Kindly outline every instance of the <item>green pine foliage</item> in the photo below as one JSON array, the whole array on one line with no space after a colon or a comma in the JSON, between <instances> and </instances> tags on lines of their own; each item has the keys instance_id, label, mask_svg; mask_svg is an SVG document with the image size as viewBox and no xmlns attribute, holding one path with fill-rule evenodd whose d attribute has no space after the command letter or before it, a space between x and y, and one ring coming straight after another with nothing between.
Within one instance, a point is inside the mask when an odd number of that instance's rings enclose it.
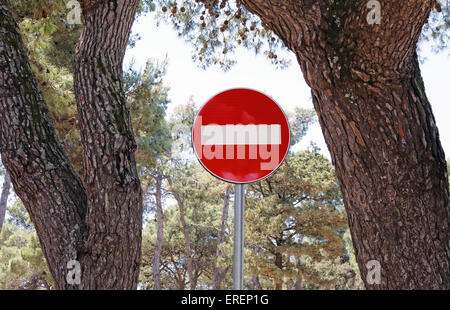
<instances>
[{"instance_id":1,"label":"green pine foliage","mask_svg":"<svg viewBox=\"0 0 450 310\"><path fill-rule=\"evenodd\" d=\"M9 214L9 218L3 227L0 237L0 289L23 289L27 288L40 289L49 289L52 284L52 278L49 271L36 234L26 211L20 200L8 210Z\"/></svg>"},{"instance_id":2,"label":"green pine foliage","mask_svg":"<svg viewBox=\"0 0 450 310\"><path fill-rule=\"evenodd\" d=\"M362 289L362 285L354 258L342 201L331 163L315 150L291 154L279 172L262 182L248 187L246 200L245 235L245 271L247 285L253 275L257 275L264 289L275 289L278 281L285 290L290 284L302 278L302 288L319 289ZM192 257L196 271L199 276L197 288L207 289L211 287L216 265L229 271L223 283L223 288L232 289L231 272L233 247L232 204L230 207L229 216L226 226L225 242L221 246L223 256L216 258L217 239L220 226L225 189L225 184L209 175L195 160L186 169L174 171L174 187L185 202L187 224L193 247ZM184 237L179 219L179 210L174 199L166 199L164 206L164 233L161 263L161 280L163 289L184 289L188 287ZM143 234L143 258L141 280L145 288L151 288L153 280L153 255L156 242L156 234L157 222L152 219L147 222Z\"/></svg>"},{"instance_id":3,"label":"green pine foliage","mask_svg":"<svg viewBox=\"0 0 450 310\"><path fill-rule=\"evenodd\" d=\"M82 151L77 123L77 114L73 83L73 73L75 49L82 30L82 25L72 25L67 23L67 15L70 10L66 7L67 1L36 0L38 1L19 1L14 3L13 10L20 25L22 36L29 53L30 61L52 115L58 135L74 167L82 174ZM167 62L160 63L149 60L142 70L137 70L132 62L124 71L123 78L124 86L132 116L132 121L140 151L138 155L142 162L150 166L154 163L155 159L167 146L152 138L167 135L163 128L165 113L169 101L167 96L169 89L162 83ZM152 6L146 7L142 12L149 12ZM130 41L131 46L136 37L132 37Z\"/></svg>"},{"instance_id":4,"label":"green pine foliage","mask_svg":"<svg viewBox=\"0 0 450 310\"><path fill-rule=\"evenodd\" d=\"M346 218L338 185L336 181L332 164L318 152L314 146L311 150L290 154L285 163L275 175L257 184L251 186L249 190L246 217L247 223L248 239L247 243L253 252L252 258L249 262L249 274L257 275L266 289L284 288L300 279L305 287L313 288L336 288L340 278L334 269L349 269L350 265L344 266L341 260L348 254L344 245L343 236L347 228Z\"/></svg>"},{"instance_id":5,"label":"green pine foliage","mask_svg":"<svg viewBox=\"0 0 450 310\"><path fill-rule=\"evenodd\" d=\"M448 45L450 41L450 32L448 31L450 27L450 8L448 0L437 0L435 11L431 15L428 22L424 27L421 38L422 42L429 42L433 51L436 52L440 51L444 49L448 49Z\"/></svg>"},{"instance_id":6,"label":"green pine foliage","mask_svg":"<svg viewBox=\"0 0 450 310\"><path fill-rule=\"evenodd\" d=\"M282 68L286 67L290 62L278 56L277 51L284 48L283 43L261 22L259 18L250 13L237 1L217 0L213 1L173 0L143 0L144 6L154 6L159 22L169 22L182 38L194 46L192 58L201 68L206 68L212 65L219 65L224 71L229 69L237 62L232 56L237 47L247 48L264 55L276 66Z\"/></svg>"},{"instance_id":7,"label":"green pine foliage","mask_svg":"<svg viewBox=\"0 0 450 310\"><path fill-rule=\"evenodd\" d=\"M81 33L82 25L69 25L66 18L69 11L66 7L66 1L60 0L55 1L45 0L34 0L32 1L14 1L12 9L19 24L23 40L29 52L29 57L32 68L37 78L44 96L51 112L59 138L76 169L81 173L82 169L81 148L79 141L79 131L77 125L77 116L73 84L73 72L75 47Z\"/></svg>"},{"instance_id":8,"label":"green pine foliage","mask_svg":"<svg viewBox=\"0 0 450 310\"><path fill-rule=\"evenodd\" d=\"M146 168L155 166L159 157L167 153L170 148L170 136L169 129L165 120L167 106L169 102L168 95L169 88L163 84L167 60L162 63L155 62L148 60L144 69L140 71L135 69L133 64L130 64L128 68L124 73L124 88L127 95L127 101L130 107L132 122L138 147L137 158L138 168L141 173Z\"/></svg>"},{"instance_id":9,"label":"green pine foliage","mask_svg":"<svg viewBox=\"0 0 450 310\"><path fill-rule=\"evenodd\" d=\"M174 179L174 187L185 202L185 215L192 246L192 256L194 268L194 276L198 278L198 288L207 290L213 276L215 267L218 230L220 223L225 184L219 182L210 175L198 164L194 163L187 168L178 178ZM164 212L164 232L161 265L161 281L163 289L187 289L189 285L186 269L185 241L180 222L179 208L172 199L167 199ZM156 239L156 221L150 220L144 228L141 273L141 280L145 288L151 288L153 281L153 258Z\"/></svg>"},{"instance_id":10,"label":"green pine foliage","mask_svg":"<svg viewBox=\"0 0 450 310\"><path fill-rule=\"evenodd\" d=\"M241 5L239 0L143 0L143 6L149 9L145 11L155 11L158 22L166 22L171 24L180 37L193 46L192 58L201 68L206 68L212 65L217 65L226 71L238 61L233 56L233 52L240 47L252 50L256 53L265 55L269 61L279 68L284 68L290 63L281 56L283 51L287 51L286 46L258 17L250 13ZM421 38L421 42L429 42L435 52L448 48L450 19L450 9L447 0L437 0L435 9L432 13L428 23L424 27Z\"/></svg>"},{"instance_id":11,"label":"green pine foliage","mask_svg":"<svg viewBox=\"0 0 450 310\"><path fill-rule=\"evenodd\" d=\"M59 137L74 167L82 174L82 151L77 123L77 114L73 83L73 72L75 49L83 25L68 25L66 16L69 10L66 6L67 1L60 0L54 1L39 0L37 1L14 1L12 9L19 24L24 42L29 52L30 62L50 110ZM159 63L149 60L142 70L135 69L133 63L124 71L123 80L128 103L130 108L138 146L137 158L140 173L156 164L156 157L171 147L163 140L170 135L164 120L168 102L168 88L162 84L167 62ZM0 236L0 289L35 288L47 288L53 283L32 224L22 203L19 199L14 205L7 207L7 219ZM0 166L0 174L4 173L3 166Z\"/></svg>"}]
</instances>

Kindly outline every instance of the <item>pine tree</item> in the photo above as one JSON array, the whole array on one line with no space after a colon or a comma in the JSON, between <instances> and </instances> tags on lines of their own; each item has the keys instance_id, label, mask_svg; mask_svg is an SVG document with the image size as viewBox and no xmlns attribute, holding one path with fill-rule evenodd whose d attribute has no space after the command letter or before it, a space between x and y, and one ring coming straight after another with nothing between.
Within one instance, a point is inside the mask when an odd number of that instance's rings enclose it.
<instances>
[{"instance_id":1,"label":"pine tree","mask_svg":"<svg viewBox=\"0 0 450 310\"><path fill-rule=\"evenodd\" d=\"M378 260L382 267L382 283L375 285L365 282L367 289L448 289L450 285L449 198L448 180L445 174L446 162L430 103L427 98L421 75L417 53L418 43L428 39L440 49L448 47L449 7L445 0L422 1L414 0L390 1L375 1L381 6L371 5L374 1L301 1L227 0L173 1L159 0L158 12L173 24L175 29L195 47L193 59L205 65L218 64L227 69L235 60L229 56L238 44L264 53L275 64L284 65L275 48L283 46L295 54L306 82L311 88L312 98L335 168L345 203L359 268L362 274L367 274L367 261ZM380 17L379 23L372 15Z\"/></svg>"},{"instance_id":2,"label":"pine tree","mask_svg":"<svg viewBox=\"0 0 450 310\"><path fill-rule=\"evenodd\" d=\"M53 281L39 243L39 241L24 206L21 201L18 201L8 210L9 218L5 224L3 230L0 234L0 289L48 289L53 285Z\"/></svg>"},{"instance_id":3,"label":"pine tree","mask_svg":"<svg viewBox=\"0 0 450 310\"><path fill-rule=\"evenodd\" d=\"M57 288L134 288L137 284L139 267L142 206L138 173L135 166L134 152L136 144L130 122L154 124L142 128L142 132L151 135L157 132L164 114L167 89L160 85L149 90L148 83L161 81L156 75L162 74L163 66L149 64L143 72L129 72L122 76L122 57L128 42L131 25L139 8L138 1L125 5L123 0L116 7L110 3L92 6L86 2L82 3L83 26L67 25L65 1L34 1L30 3L14 2L12 9L21 27L22 41L10 12L8 0L1 1L2 32L7 34L2 40L3 53L0 63L4 73L0 78L2 87L10 87L3 93L10 94L17 92L22 95L15 98L15 115L7 108L9 97L2 97L1 138L2 152L3 161L15 184L15 190L26 206L33 221ZM109 26L120 28L114 40L100 43L93 52L80 37L95 38L88 33L94 33L98 42L105 27L92 23L92 19L101 18L102 14L119 11L124 14L116 14L116 21ZM74 286L66 282L67 264L72 259L79 260L83 269L82 284ZM111 216L99 216L92 213L107 211L98 206L115 208L116 201L119 209L128 214L125 218L129 220L118 225L112 215L120 216L120 212L107 213ZM146 114L146 119L130 119L129 102L138 111L153 110ZM94 103L102 105L96 113L82 114L93 105L87 105L87 99L92 98L93 92L97 95ZM88 234L98 226L112 228L109 235ZM126 253L126 267L115 271L114 262ZM159 152L155 146L142 151L147 159L156 157L150 151ZM51 222L44 220L42 204L52 213ZM109 86L91 83L93 79L99 82L101 76L109 81ZM85 129L90 126L90 134L97 130L97 138L84 136ZM91 140L103 144L104 148L92 148ZM101 265L95 261L102 255L106 260ZM34 144L21 143L27 139L37 139ZM84 57L91 52L97 53L98 57ZM20 144L11 146L5 141L14 141ZM145 100L145 96L153 96L153 102ZM22 131L7 131L23 126ZM86 60L93 60L94 67L87 64ZM95 169L95 178L103 176L102 181L92 178ZM126 201L131 207L127 209L121 201ZM84 174L84 184L77 175ZM100 268L106 268L110 271L106 275ZM107 44L117 44L112 50ZM75 54L75 44L78 40L79 44ZM15 82L11 85L4 82L9 80ZM25 171L22 167L33 167ZM22 139L14 139L21 134ZM98 190L90 190L96 185ZM31 69L27 64L29 58ZM27 56L25 46L29 52Z\"/></svg>"}]
</instances>

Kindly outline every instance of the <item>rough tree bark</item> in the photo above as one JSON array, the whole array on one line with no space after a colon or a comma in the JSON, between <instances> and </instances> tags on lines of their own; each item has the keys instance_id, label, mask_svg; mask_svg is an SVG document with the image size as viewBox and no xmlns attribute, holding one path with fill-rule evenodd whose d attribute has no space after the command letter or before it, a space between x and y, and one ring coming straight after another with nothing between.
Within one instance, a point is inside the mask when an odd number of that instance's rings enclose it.
<instances>
[{"instance_id":1,"label":"rough tree bark","mask_svg":"<svg viewBox=\"0 0 450 310\"><path fill-rule=\"evenodd\" d=\"M232 186L227 186L225 193L223 208L222 213L221 224L218 236L217 247L216 255L218 259L222 255L222 251L220 249L221 244L224 242L225 236L226 224L228 217L229 210L230 198L232 191ZM221 284L226 274L227 270L223 270L220 266L217 266L215 270L213 282L213 290L221 290Z\"/></svg>"},{"instance_id":2,"label":"rough tree bark","mask_svg":"<svg viewBox=\"0 0 450 310\"><path fill-rule=\"evenodd\" d=\"M139 1L108 1L82 1L84 29L77 49L75 75L75 87L81 135L84 152L85 187L70 163L58 139L46 104L29 64L28 58L20 36L18 27L8 9L8 0L0 0L0 149L5 167L10 175L15 191L24 203L34 224L57 289L134 289L137 285L140 257L142 218L142 201L140 185L136 170L134 155L136 147L122 85L122 62L130 31ZM72 260L78 260L81 265L81 284L72 285L66 281L68 264Z\"/></svg>"},{"instance_id":3,"label":"rough tree bark","mask_svg":"<svg viewBox=\"0 0 450 310\"><path fill-rule=\"evenodd\" d=\"M344 198L357 259L363 280L368 289L450 289L449 197L445 158L429 101L426 96L417 59L416 48L421 29L434 5L434 1L413 0L381 1L381 23L372 25L367 22L367 1L283 0L266 1L260 0L241 0L247 9L261 17L262 21L282 39L288 48L296 54L306 81L311 88L313 101L333 161ZM366 265L369 260L378 260L381 265L381 284L369 283L366 277L368 273Z\"/></svg>"},{"instance_id":4,"label":"rough tree bark","mask_svg":"<svg viewBox=\"0 0 450 310\"><path fill-rule=\"evenodd\" d=\"M77 47L75 59L75 71L74 82L83 154L84 179L88 198L88 208L86 216L86 223L89 234L85 249L86 253L81 258L83 269L82 286L88 288L122 288L135 289L137 284L141 252L142 216L143 209L141 188L136 166L135 155L136 145L122 80L123 73L122 69L124 57L132 25L134 21L139 0L97 1L83 1L83 31Z\"/></svg>"},{"instance_id":5,"label":"rough tree bark","mask_svg":"<svg viewBox=\"0 0 450 310\"><path fill-rule=\"evenodd\" d=\"M156 183L155 189L156 191L155 195L156 201L156 218L158 226L157 229L157 235L154 253L153 271L154 285L154 290L161 290L160 268L160 264L162 248L164 228L163 216L162 199L162 177L163 176L159 175L155 177Z\"/></svg>"},{"instance_id":6,"label":"rough tree bark","mask_svg":"<svg viewBox=\"0 0 450 310\"><path fill-rule=\"evenodd\" d=\"M0 198L0 233L1 233L6 213L7 205L10 189L11 182L10 177L8 173L5 173L4 180L2 188L2 190Z\"/></svg>"},{"instance_id":7,"label":"rough tree bark","mask_svg":"<svg viewBox=\"0 0 450 310\"><path fill-rule=\"evenodd\" d=\"M83 219L86 213L87 197L81 180L71 165L57 137L48 109L28 61L28 57L21 39L18 26L8 9L9 5L8 0L0 0L0 149L3 163L10 176L16 193L22 200L30 215L40 240L42 249L58 289L66 287L67 262L77 258L77 253L82 246L84 237L84 228Z\"/></svg>"}]
</instances>

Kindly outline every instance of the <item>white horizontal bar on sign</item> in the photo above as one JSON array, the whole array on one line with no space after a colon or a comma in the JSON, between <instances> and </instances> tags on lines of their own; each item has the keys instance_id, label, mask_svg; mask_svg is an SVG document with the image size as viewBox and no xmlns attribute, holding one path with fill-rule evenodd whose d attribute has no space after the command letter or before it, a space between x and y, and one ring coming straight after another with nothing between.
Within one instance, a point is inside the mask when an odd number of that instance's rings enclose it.
<instances>
[{"instance_id":1,"label":"white horizontal bar on sign","mask_svg":"<svg viewBox=\"0 0 450 310\"><path fill-rule=\"evenodd\" d=\"M201 145L255 145L259 144L266 145L270 144L273 145L277 145L281 144L281 125L277 124L273 124L269 125L207 125L201 127Z\"/></svg>"}]
</instances>

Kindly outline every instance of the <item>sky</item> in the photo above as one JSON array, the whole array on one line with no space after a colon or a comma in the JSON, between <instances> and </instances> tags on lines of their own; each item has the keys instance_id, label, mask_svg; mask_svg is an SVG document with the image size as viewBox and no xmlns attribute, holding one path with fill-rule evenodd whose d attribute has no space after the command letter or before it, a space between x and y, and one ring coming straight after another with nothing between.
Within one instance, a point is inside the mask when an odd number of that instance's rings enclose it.
<instances>
[{"instance_id":1,"label":"sky","mask_svg":"<svg viewBox=\"0 0 450 310\"><path fill-rule=\"evenodd\" d=\"M170 87L169 98L171 102L168 109L168 114L175 106L187 103L191 95L199 108L216 94L231 88L248 88L260 91L271 97L286 111L293 111L296 107L313 108L310 91L303 78L302 73L293 53L288 51L277 54L291 60L291 65L285 70L276 69L263 55L257 55L252 51L241 48L232 56L239 61L228 72L224 72L218 67L212 67L206 70L200 69L191 59L193 48L168 25L161 23L158 27L153 12L140 18L133 27L133 32L138 33L141 37L134 48L127 51L125 62L130 62L134 60L136 68L143 68L149 57L163 62L167 55L168 61L167 73L164 79L164 84ZM450 58L446 52L437 55L426 53L427 60L423 63L421 67L427 94L433 109L446 157L450 159L450 93L447 89L449 85ZM310 129L307 135L294 150L307 149L312 141L320 147L322 154L330 158L320 126L317 122Z\"/></svg>"}]
</instances>

